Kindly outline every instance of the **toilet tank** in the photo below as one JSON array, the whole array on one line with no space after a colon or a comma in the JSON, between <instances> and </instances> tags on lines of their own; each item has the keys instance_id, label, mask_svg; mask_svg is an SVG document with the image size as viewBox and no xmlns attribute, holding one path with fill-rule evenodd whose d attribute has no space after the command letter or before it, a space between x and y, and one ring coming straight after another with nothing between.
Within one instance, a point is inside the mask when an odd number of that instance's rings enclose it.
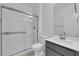
<instances>
[{"instance_id":1,"label":"toilet tank","mask_svg":"<svg viewBox=\"0 0 79 59\"><path fill-rule=\"evenodd\" d=\"M39 42L45 45L45 39L48 38L48 35L41 35L39 39Z\"/></svg>"}]
</instances>

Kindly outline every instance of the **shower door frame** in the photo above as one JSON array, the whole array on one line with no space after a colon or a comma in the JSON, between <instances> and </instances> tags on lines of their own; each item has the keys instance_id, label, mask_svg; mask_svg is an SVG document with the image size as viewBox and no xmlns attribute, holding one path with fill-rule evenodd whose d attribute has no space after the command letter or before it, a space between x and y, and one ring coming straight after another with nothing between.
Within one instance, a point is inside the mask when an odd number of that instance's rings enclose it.
<instances>
[{"instance_id":1,"label":"shower door frame","mask_svg":"<svg viewBox=\"0 0 79 59\"><path fill-rule=\"evenodd\" d=\"M1 40L0 44L1 43L0 47L1 49L0 53L1 51L0 55L3 56L2 53L3 53L2 50L3 50L2 47L2 8L3 8L14 11L22 13L28 15L35 17L36 17L37 23L37 32L36 30L37 34L37 40L36 40L38 43L38 16L37 15L33 15L22 11L17 9L16 9L6 6L0 4L0 11L1 12L0 15L1 13L0 18L1 25L0 23L1 27L1 34L0 32L1 37L0 42ZM25 49L19 52L15 53L16 54L17 54L23 51L30 49L30 48L26 49ZM33 42L34 40L34 27L33 29ZM34 20L33 22L33 28L34 26Z\"/></svg>"}]
</instances>

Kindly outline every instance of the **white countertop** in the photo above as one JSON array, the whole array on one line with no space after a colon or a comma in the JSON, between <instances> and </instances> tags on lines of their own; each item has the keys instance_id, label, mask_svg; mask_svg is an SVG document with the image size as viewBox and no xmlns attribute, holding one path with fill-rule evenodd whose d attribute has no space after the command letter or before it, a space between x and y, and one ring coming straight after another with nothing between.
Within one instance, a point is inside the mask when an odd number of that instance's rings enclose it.
<instances>
[{"instance_id":1,"label":"white countertop","mask_svg":"<svg viewBox=\"0 0 79 59\"><path fill-rule=\"evenodd\" d=\"M60 45L71 49L79 52L79 38L73 37L66 37L66 39L65 40L61 39L60 40L58 36L56 36L46 39L47 41Z\"/></svg>"}]
</instances>

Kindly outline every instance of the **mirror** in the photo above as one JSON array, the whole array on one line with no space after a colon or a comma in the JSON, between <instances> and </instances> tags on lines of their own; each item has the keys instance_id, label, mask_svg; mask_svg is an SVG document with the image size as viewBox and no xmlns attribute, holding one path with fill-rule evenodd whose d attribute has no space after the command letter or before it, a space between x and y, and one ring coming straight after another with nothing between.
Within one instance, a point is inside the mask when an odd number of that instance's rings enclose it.
<instances>
[{"instance_id":1,"label":"mirror","mask_svg":"<svg viewBox=\"0 0 79 59\"><path fill-rule=\"evenodd\" d=\"M54 10L54 34L57 34L58 35L62 32L66 32L67 37L68 36L72 36L79 37L79 23L77 23L77 20L79 19L76 19L75 14L74 3L57 3L56 5L55 3ZM79 9L79 3L76 3L77 13L79 13L78 7Z\"/></svg>"}]
</instances>

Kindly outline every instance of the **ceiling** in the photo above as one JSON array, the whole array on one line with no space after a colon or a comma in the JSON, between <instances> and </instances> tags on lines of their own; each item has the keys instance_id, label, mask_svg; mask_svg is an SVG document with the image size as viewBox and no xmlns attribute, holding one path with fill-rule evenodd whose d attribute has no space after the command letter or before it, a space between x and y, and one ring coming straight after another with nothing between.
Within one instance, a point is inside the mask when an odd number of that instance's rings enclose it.
<instances>
[{"instance_id":1,"label":"ceiling","mask_svg":"<svg viewBox=\"0 0 79 59\"><path fill-rule=\"evenodd\" d=\"M55 9L59 10L70 5L73 5L73 3L56 3L54 6Z\"/></svg>"}]
</instances>

